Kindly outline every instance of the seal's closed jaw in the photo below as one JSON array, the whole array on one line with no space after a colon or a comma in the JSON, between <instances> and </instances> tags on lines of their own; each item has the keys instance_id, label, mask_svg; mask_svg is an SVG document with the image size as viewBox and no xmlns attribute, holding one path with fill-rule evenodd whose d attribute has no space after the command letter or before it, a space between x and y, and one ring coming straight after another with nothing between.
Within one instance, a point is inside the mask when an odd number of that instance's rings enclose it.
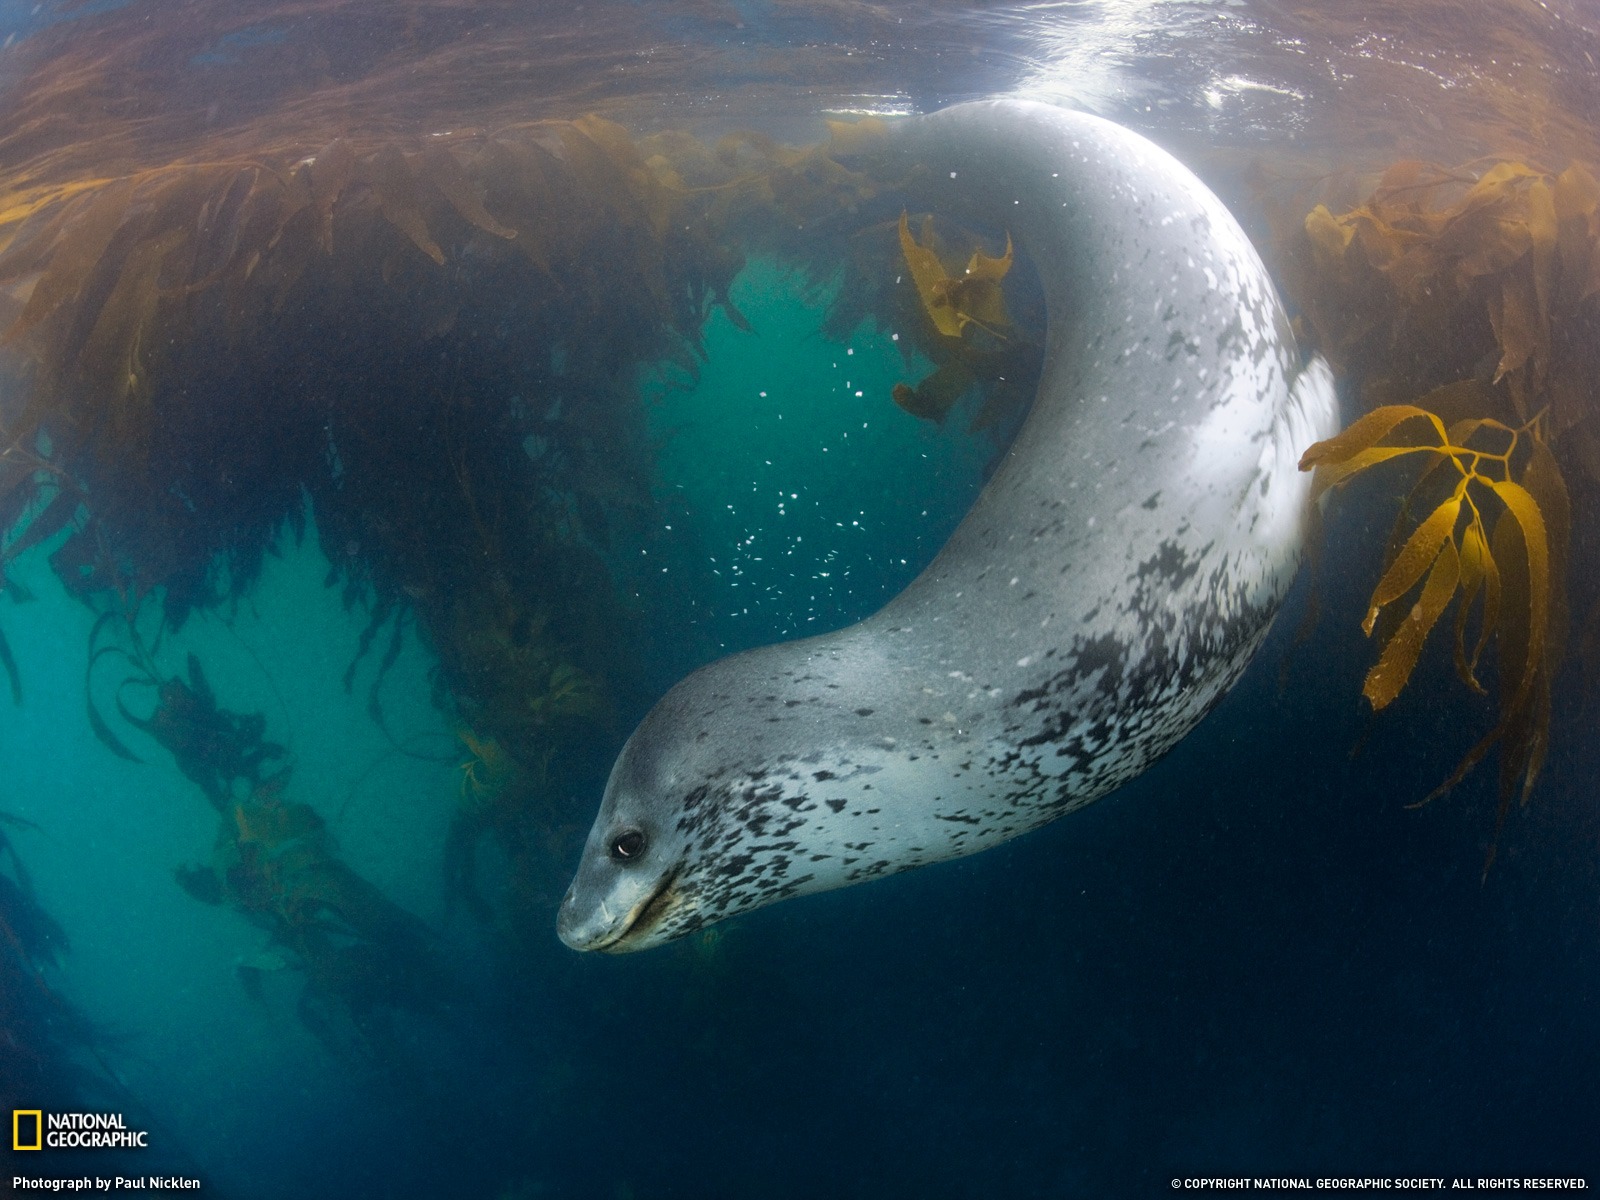
<instances>
[{"instance_id":1,"label":"seal's closed jaw","mask_svg":"<svg viewBox=\"0 0 1600 1200\"><path fill-rule=\"evenodd\" d=\"M588 869L591 864L586 863L564 898L558 914L557 931L562 941L571 949L619 953L646 948L661 940L653 936L660 916L670 905L671 889L676 877L676 871L623 875L616 871L605 872L613 877L609 891L597 897L591 882L592 876L601 872Z\"/></svg>"}]
</instances>

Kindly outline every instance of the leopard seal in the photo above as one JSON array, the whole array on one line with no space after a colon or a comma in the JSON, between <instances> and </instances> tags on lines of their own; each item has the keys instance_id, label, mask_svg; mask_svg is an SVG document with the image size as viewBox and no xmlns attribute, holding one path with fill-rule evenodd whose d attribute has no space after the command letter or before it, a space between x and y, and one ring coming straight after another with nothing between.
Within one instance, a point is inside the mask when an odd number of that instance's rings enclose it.
<instances>
[{"instance_id":1,"label":"leopard seal","mask_svg":"<svg viewBox=\"0 0 1600 1200\"><path fill-rule=\"evenodd\" d=\"M1320 358L1303 362L1268 274L1245 234L1219 200L1174 158L1139 135L1097 117L1019 99L968 103L891 125L883 152L918 165L927 209L1007 229L1037 264L1049 309L1044 364L1033 408L1004 460L934 562L879 613L837 632L741 653L705 666L673 687L645 717L618 756L557 924L570 948L616 952L643 949L777 900L870 880L994 846L1086 805L1142 772L1200 721L1244 671L1297 569L1309 501L1298 453L1338 424L1332 376Z\"/></svg>"}]
</instances>

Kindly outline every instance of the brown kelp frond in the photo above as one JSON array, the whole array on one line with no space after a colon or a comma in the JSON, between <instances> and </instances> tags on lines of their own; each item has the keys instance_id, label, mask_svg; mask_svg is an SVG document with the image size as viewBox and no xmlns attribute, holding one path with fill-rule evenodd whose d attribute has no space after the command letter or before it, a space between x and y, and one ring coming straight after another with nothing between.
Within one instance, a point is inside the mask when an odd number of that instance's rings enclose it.
<instances>
[{"instance_id":1,"label":"brown kelp frond","mask_svg":"<svg viewBox=\"0 0 1600 1200\"><path fill-rule=\"evenodd\" d=\"M1008 233L1004 254L996 259L975 248L964 270L954 273L947 269L935 247L931 216L924 217L921 241L911 236L907 213L902 211L898 228L900 246L926 315L943 337L959 338L970 324L1003 341L1011 324L1000 285L1013 263L1013 250Z\"/></svg>"},{"instance_id":2,"label":"brown kelp frond","mask_svg":"<svg viewBox=\"0 0 1600 1200\"><path fill-rule=\"evenodd\" d=\"M1373 410L1336 437L1312 445L1301 458L1301 470L1315 470L1313 489L1319 495L1372 467L1401 458L1421 458L1427 466L1407 500L1407 509L1431 487L1435 504L1398 546L1373 592L1362 628L1370 636L1385 615L1378 662L1368 671L1363 691L1375 710L1386 708L1408 683L1429 633L1453 600L1460 599L1453 627L1456 673L1469 689L1484 694L1475 672L1490 638L1498 641L1500 712L1496 725L1469 750L1451 776L1423 802L1450 790L1497 744L1501 745L1500 821L1518 790L1524 803L1538 778L1549 742L1551 680L1561 660L1564 637L1564 572L1569 516L1566 489L1537 418L1515 429L1493 419L1467 419L1447 427L1438 415L1421 406L1393 405ZM1405 427L1425 423L1422 442L1401 440ZM1477 635L1467 636L1472 612L1481 597Z\"/></svg>"},{"instance_id":3,"label":"brown kelp frond","mask_svg":"<svg viewBox=\"0 0 1600 1200\"><path fill-rule=\"evenodd\" d=\"M373 606L367 640L386 619L397 622L385 661L393 661L406 612L416 613L437 640L456 633L456 599L498 587L524 609L566 610L561 597L605 580L599 557L609 519L647 500L646 460L627 453L634 370L660 357L692 360L709 306L723 303L740 263L703 218L745 186L714 193L680 187L615 124L589 117L419 140L331 140L310 152L169 165L46 188L13 187L3 215L0 285L12 302L3 341L26 386L7 420L0 503L6 561L70 526L51 564L84 599L113 586L124 599L159 593L169 623L247 588L279 534L303 530L310 504L347 602ZM444 650L449 687L472 698L477 682L455 668L475 655ZM590 643L564 618L551 632L566 642ZM605 664L590 649L580 671L591 676ZM548 693L549 666L533 696ZM481 695L478 708L505 708Z\"/></svg>"},{"instance_id":4,"label":"brown kelp frond","mask_svg":"<svg viewBox=\"0 0 1600 1200\"><path fill-rule=\"evenodd\" d=\"M117 691L116 705L122 718L151 736L172 755L181 772L200 788L215 808L224 809L239 785L248 793L260 785L269 766L287 759L287 750L280 744L264 740L265 720L263 713L238 713L219 707L197 657L191 653L187 660L187 678L176 675L154 681L157 702L147 718L133 713L122 697L127 682L144 682L132 677Z\"/></svg>"},{"instance_id":5,"label":"brown kelp frond","mask_svg":"<svg viewBox=\"0 0 1600 1200\"><path fill-rule=\"evenodd\" d=\"M901 266L910 274L916 303L908 324L919 333L914 344L935 364L935 370L915 386L900 382L891 391L896 405L915 416L942 424L953 407L974 388L981 386L986 399L971 424L972 431L997 429L1020 417L1031 397L1030 386L1037 374L1042 340L1033 326L1015 321L1007 302L1005 284L1015 259L1009 232L1005 236L1003 255L986 254L982 241L970 232L947 224L942 236L932 215L924 215L917 235L912 233L908 213L903 209L895 230Z\"/></svg>"},{"instance_id":6,"label":"brown kelp frond","mask_svg":"<svg viewBox=\"0 0 1600 1200\"><path fill-rule=\"evenodd\" d=\"M1518 422L1546 409L1554 440L1581 426L1582 457L1600 464L1592 419L1592 349L1600 340L1600 185L1580 162L1554 173L1519 162L1497 161L1454 169L1413 161L1390 166L1365 203L1337 215L1321 204L1304 219L1316 276L1298 289L1322 346L1340 368L1360 373L1370 402L1417 395L1450 381L1474 377L1481 365L1505 395Z\"/></svg>"},{"instance_id":7,"label":"brown kelp frond","mask_svg":"<svg viewBox=\"0 0 1600 1200\"><path fill-rule=\"evenodd\" d=\"M309 805L284 799L285 774L260 784L249 798L232 802L222 816L210 864L180 867L174 876L187 893L204 903L229 905L268 933L271 947L238 967L241 983L258 999L263 998L262 973L291 967L305 977L298 1007L309 1028L335 1053L351 1053L377 1065L398 1065L388 1025L396 1010L431 1011L448 989L425 926L342 862L322 819Z\"/></svg>"},{"instance_id":8,"label":"brown kelp frond","mask_svg":"<svg viewBox=\"0 0 1600 1200\"><path fill-rule=\"evenodd\" d=\"M1366 625L1385 647L1367 682L1367 695L1379 708L1403 688L1429 627L1458 594L1453 640L1457 674L1470 690L1486 691L1480 677L1489 640L1495 640L1500 717L1439 790L1449 790L1496 745L1500 752L1500 821L1515 795L1526 799L1538 778L1549 739L1552 683L1563 658L1568 620L1568 545L1592 557L1593 540L1570 532L1594 519L1600 473L1600 410L1600 183L1581 161L1558 170L1499 157L1456 167L1409 160L1390 165L1363 202L1339 213L1319 204L1305 218L1290 284L1314 337L1349 382L1367 416L1307 454L1321 490L1393 457L1417 457L1427 464L1397 520L1385 586L1374 596ZM1573 587L1588 589L1591 613L1600 613L1590 561L1571 573ZM1476 637L1468 635L1473 611L1479 614Z\"/></svg>"}]
</instances>

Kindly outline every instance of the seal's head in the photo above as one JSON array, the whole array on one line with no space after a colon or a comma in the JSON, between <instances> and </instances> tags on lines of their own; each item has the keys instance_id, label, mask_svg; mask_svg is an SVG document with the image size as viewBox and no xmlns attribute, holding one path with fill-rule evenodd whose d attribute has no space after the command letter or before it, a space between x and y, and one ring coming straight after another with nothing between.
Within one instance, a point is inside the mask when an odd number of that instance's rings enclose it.
<instances>
[{"instance_id":1,"label":"seal's head","mask_svg":"<svg viewBox=\"0 0 1600 1200\"><path fill-rule=\"evenodd\" d=\"M559 909L557 929L561 940L573 949L620 953L657 945L696 928L677 885L687 857L687 838L677 824L681 806L674 801L673 772L652 749L648 718L621 753L608 781L601 807L586 842L579 867Z\"/></svg>"},{"instance_id":2,"label":"seal's head","mask_svg":"<svg viewBox=\"0 0 1600 1200\"><path fill-rule=\"evenodd\" d=\"M781 665L799 643L748 652L708 665L679 683L648 713L618 756L572 883L558 912L558 934L572 949L623 952L649 948L777 900L846 882L827 869L844 861L828 829L848 819L838 815L853 791L839 762L823 761L818 747L850 746L831 697L830 652L821 647L806 672ZM832 790L826 796L812 794L825 779ZM847 720L861 726L865 719L850 711ZM868 768L852 768L865 779Z\"/></svg>"}]
</instances>

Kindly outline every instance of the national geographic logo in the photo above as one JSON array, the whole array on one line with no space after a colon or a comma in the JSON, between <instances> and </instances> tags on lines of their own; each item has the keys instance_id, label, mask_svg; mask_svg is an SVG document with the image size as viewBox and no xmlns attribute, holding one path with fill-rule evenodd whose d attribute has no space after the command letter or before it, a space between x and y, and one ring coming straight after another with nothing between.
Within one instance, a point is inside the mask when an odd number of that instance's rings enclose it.
<instances>
[{"instance_id":1,"label":"national geographic logo","mask_svg":"<svg viewBox=\"0 0 1600 1200\"><path fill-rule=\"evenodd\" d=\"M147 1148L147 1131L127 1129L121 1114L76 1112L46 1113L41 1110L13 1110L12 1131L12 1147L14 1151L38 1151L44 1149L80 1149Z\"/></svg>"}]
</instances>

